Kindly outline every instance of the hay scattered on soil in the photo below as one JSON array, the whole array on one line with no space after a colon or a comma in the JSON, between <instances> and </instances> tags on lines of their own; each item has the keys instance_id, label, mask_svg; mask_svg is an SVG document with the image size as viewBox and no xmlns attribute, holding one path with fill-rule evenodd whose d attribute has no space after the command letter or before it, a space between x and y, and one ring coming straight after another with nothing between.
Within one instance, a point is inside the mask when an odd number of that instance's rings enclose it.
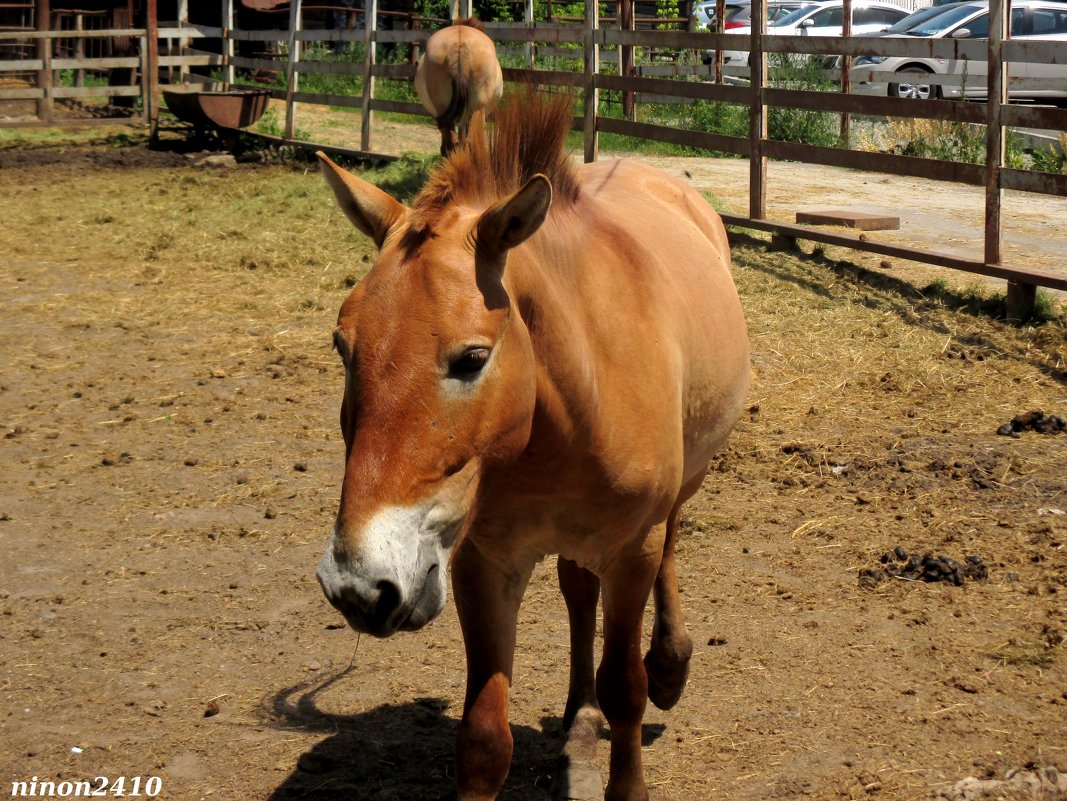
<instances>
[{"instance_id":1,"label":"hay scattered on soil","mask_svg":"<svg viewBox=\"0 0 1067 801\"><path fill-rule=\"evenodd\" d=\"M12 715L0 727L7 762L36 775L163 774L174 797L424 798L447 793L456 720L462 705L462 649L454 609L418 636L357 644L323 601L312 575L336 503L342 452L336 417L343 377L329 342L337 307L374 258L370 247L343 218L318 175L302 167L241 165L223 173L145 162L111 148L37 160L25 149L0 172L0 192L19 201L6 207L0 422L5 433L0 489L0 530L9 552L0 569L5 659L0 675ZM1062 322L1018 328L952 309L902 280L867 272L846 261L774 253L759 239L741 239L734 250L735 273L749 320L755 381L745 416L686 514L678 568L696 650L689 688L676 711L646 715L646 774L656 798L665 799L925 798L973 773L993 777L1026 763L1063 765L1067 564L1064 551L1067 498L1067 436L996 437L996 427L1025 410L1067 408L1067 333ZM523 608L511 709L517 751L505 799L542 799L553 772L567 672L565 617L548 562L534 577ZM960 587L889 580L863 591L855 574L898 544L911 553L981 554L990 578Z\"/></svg>"}]
</instances>

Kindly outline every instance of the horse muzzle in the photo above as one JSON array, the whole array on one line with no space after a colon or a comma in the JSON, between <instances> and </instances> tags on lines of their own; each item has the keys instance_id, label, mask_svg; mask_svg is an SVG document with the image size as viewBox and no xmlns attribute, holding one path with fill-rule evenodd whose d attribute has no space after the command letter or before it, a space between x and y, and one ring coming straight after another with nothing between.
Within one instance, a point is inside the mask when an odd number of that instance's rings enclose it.
<instances>
[{"instance_id":1,"label":"horse muzzle","mask_svg":"<svg viewBox=\"0 0 1067 801\"><path fill-rule=\"evenodd\" d=\"M427 515L407 510L392 510L379 514L366 526L353 548L337 525L320 563L316 575L326 597L343 615L353 630L381 638L389 637L399 631L413 631L422 628L443 610L447 597L447 566L454 538L451 530L456 526L425 526Z\"/></svg>"}]
</instances>

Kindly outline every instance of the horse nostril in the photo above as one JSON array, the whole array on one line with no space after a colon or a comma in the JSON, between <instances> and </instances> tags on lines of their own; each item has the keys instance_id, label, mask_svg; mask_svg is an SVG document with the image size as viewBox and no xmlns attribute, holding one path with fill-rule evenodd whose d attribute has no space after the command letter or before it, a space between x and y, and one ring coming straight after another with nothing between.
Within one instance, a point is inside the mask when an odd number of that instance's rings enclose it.
<instances>
[{"instance_id":1,"label":"horse nostril","mask_svg":"<svg viewBox=\"0 0 1067 801\"><path fill-rule=\"evenodd\" d=\"M385 623L400 605L401 599L399 588L390 581L382 580L376 586L378 597L374 605L371 617L374 623L381 625Z\"/></svg>"}]
</instances>

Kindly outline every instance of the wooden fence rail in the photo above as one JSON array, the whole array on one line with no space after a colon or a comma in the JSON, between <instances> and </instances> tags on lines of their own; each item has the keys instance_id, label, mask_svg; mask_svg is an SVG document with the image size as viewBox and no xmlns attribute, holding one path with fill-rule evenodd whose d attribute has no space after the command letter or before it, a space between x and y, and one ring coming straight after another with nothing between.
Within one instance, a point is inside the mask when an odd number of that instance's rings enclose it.
<instances>
[{"instance_id":1,"label":"wooden fence rail","mask_svg":"<svg viewBox=\"0 0 1067 801\"><path fill-rule=\"evenodd\" d=\"M1004 63L1067 63L1067 42L1008 40L1005 27L1010 0L990 0L990 41L766 35L766 0L752 0L752 35L633 29L624 12L617 15L623 24L613 25L590 3L582 24L535 23L529 1L524 23L487 25L487 32L507 59L525 62L526 67L504 67L505 81L569 88L581 97L583 113L574 124L583 134L585 159L596 160L602 132L739 155L750 159L749 214L724 216L730 224L963 270L1008 280L1009 307L1020 316L1032 307L1036 285L1067 291L1067 277L1001 263L1001 201L1004 188L1067 197L1067 176L1005 167L1004 158L1005 127L1067 130L1067 110L1008 104ZM0 39L53 41L61 38L134 37L140 44L140 56L127 58L51 58L52 47L41 48L38 59L0 60L0 72L34 72L49 77L59 70L139 68L146 79L138 86L84 88L56 86L50 77L34 88L0 89L0 99L39 99L50 110L56 99L68 97L141 95L144 99L144 117L153 125L160 67L177 67L189 80L211 80L190 71L195 67L219 70L226 85L238 85L236 69L281 71L286 85L271 92L285 104L284 130L288 141L295 135L299 103L359 108L361 152L373 154L374 111L427 116L418 103L375 97L376 80L411 81L414 63L378 63L378 45L421 47L433 30L377 30L378 1L366 0L363 30L305 30L300 0L292 0L286 30L240 30L235 27L234 0L222 0L222 26L194 25L183 19L158 29L154 40L147 29L0 32ZM766 220L767 159L785 159L986 187L984 253L981 259L953 257L928 250L893 246L804 226ZM768 138L768 108L786 107L841 115L845 135L852 115L930 119L986 126L987 163L969 164L778 141ZM849 82L887 80L884 76L850 67L853 56L901 55L987 62L988 103L943 101L927 102L855 95L846 91ZM724 102L748 107L749 136L728 136L636 121L629 112L633 101ZM813 91L771 85L768 79L769 54L841 57L842 66L824 73L842 84L842 91ZM304 91L301 77L314 73L359 76L360 93L349 95ZM322 60L307 50L312 44L330 45L362 45L363 57L347 61ZM751 67L726 68L717 55L711 64L697 63L708 49L749 51ZM279 58L237 56L238 42L276 43ZM635 64L635 47L659 53L688 52L691 57L661 63ZM605 115L598 100L602 91L623 98L626 119ZM177 54L152 54L157 38L181 41ZM930 85L944 85L954 79L930 76ZM556 67L533 69L537 62ZM1063 229L1052 224L1050 234Z\"/></svg>"}]
</instances>

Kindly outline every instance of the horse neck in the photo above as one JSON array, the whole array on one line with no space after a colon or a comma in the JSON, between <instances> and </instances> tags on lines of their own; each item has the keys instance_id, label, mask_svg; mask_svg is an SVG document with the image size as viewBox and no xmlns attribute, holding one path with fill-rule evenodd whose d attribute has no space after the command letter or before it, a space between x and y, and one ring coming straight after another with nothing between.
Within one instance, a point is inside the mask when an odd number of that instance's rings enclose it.
<instances>
[{"instance_id":1,"label":"horse neck","mask_svg":"<svg viewBox=\"0 0 1067 801\"><path fill-rule=\"evenodd\" d=\"M539 417L542 423L560 431L571 431L584 424L585 415L596 406L597 383L596 363L589 324L589 311L581 301L579 271L588 267L583 246L582 223L575 214L564 220L550 219L537 235L510 255L505 280L522 322L529 333L535 356L538 388Z\"/></svg>"}]
</instances>

